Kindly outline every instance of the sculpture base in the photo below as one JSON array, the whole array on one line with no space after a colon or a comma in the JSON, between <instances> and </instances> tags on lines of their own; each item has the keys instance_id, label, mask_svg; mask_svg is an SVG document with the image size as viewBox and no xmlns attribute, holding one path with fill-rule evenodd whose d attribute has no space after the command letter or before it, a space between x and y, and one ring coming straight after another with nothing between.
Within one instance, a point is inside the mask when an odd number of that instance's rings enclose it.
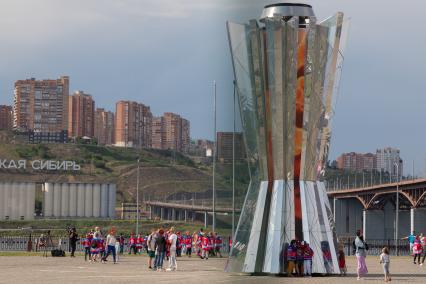
<instances>
[{"instance_id":1,"label":"sculpture base","mask_svg":"<svg viewBox=\"0 0 426 284\"><path fill-rule=\"evenodd\" d=\"M280 274L287 273L288 262L287 257L287 248L292 240L295 239L294 183L293 181L275 180L269 193L268 189L269 183L266 181L250 184L248 192L227 265L227 271L231 271L251 273L263 273ZM308 242L314 253L312 261L312 273L339 274L336 238L334 231L334 221L323 182L300 181L300 193L302 212L303 241ZM265 210L269 206L270 210Z\"/></svg>"}]
</instances>

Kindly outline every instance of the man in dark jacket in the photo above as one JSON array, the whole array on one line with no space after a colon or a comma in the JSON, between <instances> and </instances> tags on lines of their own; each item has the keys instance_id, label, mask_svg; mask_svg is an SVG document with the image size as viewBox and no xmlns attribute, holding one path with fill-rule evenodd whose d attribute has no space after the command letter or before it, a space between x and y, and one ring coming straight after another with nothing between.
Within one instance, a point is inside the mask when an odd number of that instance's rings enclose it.
<instances>
[{"instance_id":1,"label":"man in dark jacket","mask_svg":"<svg viewBox=\"0 0 426 284\"><path fill-rule=\"evenodd\" d=\"M162 229L160 229L157 236L155 244L155 252L154 271L156 268L159 272L160 271L162 270L164 255L165 257L166 247L166 240L164 236L164 230Z\"/></svg>"},{"instance_id":2,"label":"man in dark jacket","mask_svg":"<svg viewBox=\"0 0 426 284\"><path fill-rule=\"evenodd\" d=\"M70 244L71 253L71 257L75 257L74 253L75 253L76 248L76 244L79 239L77 234L76 229L77 228L73 227L70 232L69 236Z\"/></svg>"}]
</instances>

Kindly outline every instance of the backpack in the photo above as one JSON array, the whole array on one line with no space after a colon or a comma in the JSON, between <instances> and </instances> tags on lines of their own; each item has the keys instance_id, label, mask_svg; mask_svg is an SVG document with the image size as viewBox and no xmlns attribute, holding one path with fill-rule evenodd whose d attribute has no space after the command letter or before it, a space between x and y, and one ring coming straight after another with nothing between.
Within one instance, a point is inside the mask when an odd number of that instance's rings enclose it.
<instances>
[{"instance_id":1,"label":"backpack","mask_svg":"<svg viewBox=\"0 0 426 284\"><path fill-rule=\"evenodd\" d=\"M355 239L352 244L352 254L355 255L356 254L356 250Z\"/></svg>"}]
</instances>

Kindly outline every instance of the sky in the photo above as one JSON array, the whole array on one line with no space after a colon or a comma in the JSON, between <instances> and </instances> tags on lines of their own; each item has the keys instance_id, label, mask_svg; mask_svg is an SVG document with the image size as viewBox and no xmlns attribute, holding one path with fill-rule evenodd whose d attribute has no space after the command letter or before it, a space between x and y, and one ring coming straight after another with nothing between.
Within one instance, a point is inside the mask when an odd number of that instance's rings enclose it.
<instances>
[{"instance_id":1,"label":"sky","mask_svg":"<svg viewBox=\"0 0 426 284\"><path fill-rule=\"evenodd\" d=\"M62 75L70 75L70 91L80 90L93 95L96 105L114 111L116 101L123 99L138 101L150 106L156 117L164 112L175 112L190 120L192 138L213 138L213 80L217 81L218 130L232 130L232 87L233 75L225 24L227 20L241 23L258 18L264 5L278 1L232 0L66 0L0 0L0 104L13 104L13 81L34 77L38 79L57 78ZM333 128L330 158L334 159L343 152L373 152L377 149L389 146L400 148L406 174L411 173L413 160L416 175L426 176L426 126L426 98L423 92L426 70L426 40L423 20L426 1L313 0L304 2L312 4L318 19L324 19L342 10L351 20L344 65Z\"/></svg>"}]
</instances>

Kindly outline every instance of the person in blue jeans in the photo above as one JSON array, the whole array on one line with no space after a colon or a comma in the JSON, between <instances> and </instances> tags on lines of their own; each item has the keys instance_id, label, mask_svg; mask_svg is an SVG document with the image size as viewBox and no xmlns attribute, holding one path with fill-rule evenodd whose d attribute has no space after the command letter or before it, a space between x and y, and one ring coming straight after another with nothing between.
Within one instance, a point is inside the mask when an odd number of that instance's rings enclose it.
<instances>
[{"instance_id":1,"label":"person in blue jeans","mask_svg":"<svg viewBox=\"0 0 426 284\"><path fill-rule=\"evenodd\" d=\"M116 241L115 232L115 228L112 228L106 239L107 251L106 255L102 258L102 262L105 263L111 252L113 256L113 263L116 264L116 251L115 246L117 239Z\"/></svg>"},{"instance_id":2,"label":"person in blue jeans","mask_svg":"<svg viewBox=\"0 0 426 284\"><path fill-rule=\"evenodd\" d=\"M160 229L158 233L158 237L156 239L155 247L155 251L154 270L161 271L163 267L163 262L165 254L166 248L166 240L164 236L164 230Z\"/></svg>"}]
</instances>

